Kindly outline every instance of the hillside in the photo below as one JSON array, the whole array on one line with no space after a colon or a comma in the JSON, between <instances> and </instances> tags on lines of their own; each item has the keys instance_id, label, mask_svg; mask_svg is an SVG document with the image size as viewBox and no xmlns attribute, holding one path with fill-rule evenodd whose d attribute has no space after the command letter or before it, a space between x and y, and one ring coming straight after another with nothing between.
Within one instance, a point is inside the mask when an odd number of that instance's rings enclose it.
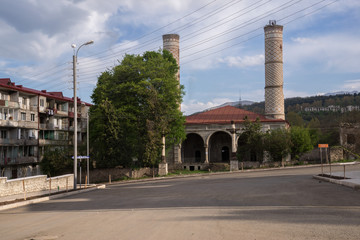
<instances>
[{"instance_id":1,"label":"hillside","mask_svg":"<svg viewBox=\"0 0 360 240\"><path fill-rule=\"evenodd\" d=\"M339 145L339 124L342 122L360 122L360 93L356 93L354 94L347 94L329 95L305 97L305 98L298 97L285 99L285 110L286 118L292 126L302 126L307 127L319 133L319 142L328 143L331 145ZM256 103L246 106L241 106L241 108L258 113L264 114L264 102Z\"/></svg>"}]
</instances>

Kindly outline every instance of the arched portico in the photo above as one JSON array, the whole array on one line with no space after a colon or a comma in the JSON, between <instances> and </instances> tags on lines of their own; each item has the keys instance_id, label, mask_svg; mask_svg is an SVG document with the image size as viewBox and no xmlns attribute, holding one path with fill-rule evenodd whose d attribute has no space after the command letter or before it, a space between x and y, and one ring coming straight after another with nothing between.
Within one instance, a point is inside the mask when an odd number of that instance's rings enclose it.
<instances>
[{"instance_id":1,"label":"arched portico","mask_svg":"<svg viewBox=\"0 0 360 240\"><path fill-rule=\"evenodd\" d=\"M231 153L232 147L232 137L230 133L223 131L217 131L210 135L208 139L209 153L209 161L210 163L219 162L229 162L230 160Z\"/></svg>"},{"instance_id":2,"label":"arched portico","mask_svg":"<svg viewBox=\"0 0 360 240\"><path fill-rule=\"evenodd\" d=\"M202 163L206 162L206 153L204 145L204 141L202 137L198 134L194 133L188 133L187 136L186 140L182 143L182 147L183 163Z\"/></svg>"}]
</instances>

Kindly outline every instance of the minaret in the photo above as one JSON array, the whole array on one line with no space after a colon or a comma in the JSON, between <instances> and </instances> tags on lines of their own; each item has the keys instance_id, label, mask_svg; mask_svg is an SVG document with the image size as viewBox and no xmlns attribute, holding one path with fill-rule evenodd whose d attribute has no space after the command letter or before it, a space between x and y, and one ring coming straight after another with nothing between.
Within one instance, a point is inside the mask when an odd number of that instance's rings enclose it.
<instances>
[{"instance_id":1,"label":"minaret","mask_svg":"<svg viewBox=\"0 0 360 240\"><path fill-rule=\"evenodd\" d=\"M171 52L177 63L180 68L179 59L180 61L179 42L179 38L180 38L178 34L166 34L162 36L163 38L163 49L168 51ZM174 150L173 156L173 160L175 164L180 164L181 162L181 144L177 144L179 145L174 145L173 152ZM179 88L180 86L180 71L178 70L176 77L179 83ZM179 102L179 109L181 112L181 105Z\"/></svg>"},{"instance_id":2,"label":"minaret","mask_svg":"<svg viewBox=\"0 0 360 240\"><path fill-rule=\"evenodd\" d=\"M270 119L285 119L284 108L283 80L283 26L276 24L276 21L272 20L269 24L264 27L265 37L265 116Z\"/></svg>"},{"instance_id":3,"label":"minaret","mask_svg":"<svg viewBox=\"0 0 360 240\"><path fill-rule=\"evenodd\" d=\"M179 56L180 58L179 49L179 35L177 34L166 34L164 35L163 36L163 49L168 51L171 52L176 61L179 67ZM178 70L177 77L177 79L180 83L180 74Z\"/></svg>"}]
</instances>

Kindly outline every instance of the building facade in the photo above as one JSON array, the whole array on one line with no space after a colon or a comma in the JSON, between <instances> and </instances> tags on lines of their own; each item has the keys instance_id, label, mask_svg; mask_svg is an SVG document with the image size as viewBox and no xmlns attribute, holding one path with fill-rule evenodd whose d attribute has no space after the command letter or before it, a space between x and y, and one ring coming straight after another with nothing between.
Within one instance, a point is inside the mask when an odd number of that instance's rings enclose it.
<instances>
[{"instance_id":1,"label":"building facade","mask_svg":"<svg viewBox=\"0 0 360 240\"><path fill-rule=\"evenodd\" d=\"M36 175L41 174L39 164L46 148L64 148L73 146L74 122L74 106L72 98L64 97L62 92L47 92L45 89L40 91L17 85L8 78L0 79L0 164L1 176L13 178ZM78 99L78 110L77 114L78 120L78 143L80 144L86 141L87 115L90 105Z\"/></svg>"},{"instance_id":2,"label":"building facade","mask_svg":"<svg viewBox=\"0 0 360 240\"><path fill-rule=\"evenodd\" d=\"M167 160L171 168L194 170L199 170L206 169L211 163L228 163L233 160L237 160L236 152L239 145L239 136L242 132L244 127L245 118L253 122L258 119L261 125L261 130L264 132L270 130L289 127L289 123L282 119L269 119L262 115L231 106L226 106L214 109L194 114L186 117L185 129L186 131L186 138L179 147L181 155L174 154L172 151L168 156ZM176 146L174 151L178 151L178 146Z\"/></svg>"}]
</instances>

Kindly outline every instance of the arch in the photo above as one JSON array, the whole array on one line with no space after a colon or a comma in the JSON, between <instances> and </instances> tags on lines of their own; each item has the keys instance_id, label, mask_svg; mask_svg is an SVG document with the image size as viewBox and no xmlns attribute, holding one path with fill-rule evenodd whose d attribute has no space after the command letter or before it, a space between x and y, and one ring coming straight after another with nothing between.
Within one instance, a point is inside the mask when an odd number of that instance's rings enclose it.
<instances>
[{"instance_id":1,"label":"arch","mask_svg":"<svg viewBox=\"0 0 360 240\"><path fill-rule=\"evenodd\" d=\"M232 139L231 135L227 132L223 131L217 131L219 132L215 132L210 136L209 141L209 162L229 162L230 158L230 149L232 149ZM223 158L223 150L225 150L224 156L225 158ZM226 153L228 155L226 158Z\"/></svg>"},{"instance_id":2,"label":"arch","mask_svg":"<svg viewBox=\"0 0 360 240\"><path fill-rule=\"evenodd\" d=\"M204 141L202 137L198 134L194 133L189 133L186 138L183 142L182 145L182 149L183 163L201 163L205 161L205 154Z\"/></svg>"}]
</instances>

